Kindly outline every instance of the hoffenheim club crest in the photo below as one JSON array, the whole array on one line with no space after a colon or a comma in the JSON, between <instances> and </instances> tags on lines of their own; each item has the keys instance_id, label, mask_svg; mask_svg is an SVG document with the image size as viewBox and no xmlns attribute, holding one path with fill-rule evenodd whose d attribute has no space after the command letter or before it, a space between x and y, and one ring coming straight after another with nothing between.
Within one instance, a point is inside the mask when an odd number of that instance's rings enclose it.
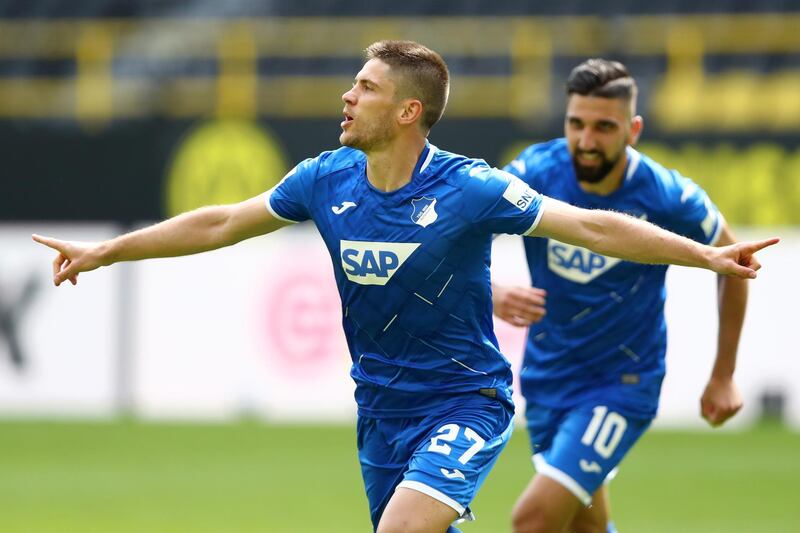
<instances>
[{"instance_id":1,"label":"hoffenheim club crest","mask_svg":"<svg viewBox=\"0 0 800 533\"><path fill-rule=\"evenodd\" d=\"M411 220L415 223L423 227L426 227L434 222L439 217L435 210L436 198L421 197L421 198L412 199L413 211L411 215Z\"/></svg>"}]
</instances>

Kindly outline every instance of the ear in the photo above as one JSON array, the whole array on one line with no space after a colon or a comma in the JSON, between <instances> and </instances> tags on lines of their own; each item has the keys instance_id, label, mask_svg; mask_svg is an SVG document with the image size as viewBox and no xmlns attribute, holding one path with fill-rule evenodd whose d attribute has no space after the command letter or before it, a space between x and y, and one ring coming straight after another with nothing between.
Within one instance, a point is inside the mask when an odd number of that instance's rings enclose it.
<instances>
[{"instance_id":1,"label":"ear","mask_svg":"<svg viewBox=\"0 0 800 533\"><path fill-rule=\"evenodd\" d=\"M643 130L643 118L639 115L637 115L632 118L631 123L631 128L628 140L628 144L632 146L637 143L641 134Z\"/></svg>"},{"instance_id":2,"label":"ear","mask_svg":"<svg viewBox=\"0 0 800 533\"><path fill-rule=\"evenodd\" d=\"M402 125L410 125L420 120L423 112L423 107L421 102L416 99L407 99L402 101L402 107L397 121Z\"/></svg>"}]
</instances>

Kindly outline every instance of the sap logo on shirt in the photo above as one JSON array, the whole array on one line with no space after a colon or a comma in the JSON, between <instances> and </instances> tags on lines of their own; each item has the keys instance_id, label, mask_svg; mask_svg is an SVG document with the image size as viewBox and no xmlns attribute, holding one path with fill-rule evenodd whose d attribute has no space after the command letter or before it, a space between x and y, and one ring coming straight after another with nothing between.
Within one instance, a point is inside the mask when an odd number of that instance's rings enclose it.
<instances>
[{"instance_id":1,"label":"sap logo on shirt","mask_svg":"<svg viewBox=\"0 0 800 533\"><path fill-rule=\"evenodd\" d=\"M419 247L420 243L397 243L358 241L340 240L340 247L342 268L350 281L363 285L385 285L414 251Z\"/></svg>"},{"instance_id":2,"label":"sap logo on shirt","mask_svg":"<svg viewBox=\"0 0 800 533\"><path fill-rule=\"evenodd\" d=\"M597 254L587 249L549 239L547 251L548 259L548 268L562 277L574 282L584 284L588 283L620 262L620 259Z\"/></svg>"}]
</instances>

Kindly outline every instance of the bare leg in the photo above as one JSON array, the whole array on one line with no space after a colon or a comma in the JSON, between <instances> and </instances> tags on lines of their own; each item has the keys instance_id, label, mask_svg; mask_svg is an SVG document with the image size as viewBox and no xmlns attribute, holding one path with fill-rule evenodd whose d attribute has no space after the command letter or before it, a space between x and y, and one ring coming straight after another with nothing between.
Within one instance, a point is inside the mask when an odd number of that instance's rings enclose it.
<instances>
[{"instance_id":1,"label":"bare leg","mask_svg":"<svg viewBox=\"0 0 800 533\"><path fill-rule=\"evenodd\" d=\"M571 529L572 533L606 533L608 521L610 516L610 505L608 489L606 485L602 485L593 495L592 504L588 507L583 507L575 516L572 522Z\"/></svg>"},{"instance_id":2,"label":"bare leg","mask_svg":"<svg viewBox=\"0 0 800 533\"><path fill-rule=\"evenodd\" d=\"M442 533L446 531L452 522L459 518L456 510L432 497L412 489L401 487L395 491L382 515L376 533Z\"/></svg>"},{"instance_id":3,"label":"bare leg","mask_svg":"<svg viewBox=\"0 0 800 533\"><path fill-rule=\"evenodd\" d=\"M517 501L512 514L513 533L565 533L575 517L584 507L583 503L571 492L558 482L544 475L536 475Z\"/></svg>"}]
</instances>

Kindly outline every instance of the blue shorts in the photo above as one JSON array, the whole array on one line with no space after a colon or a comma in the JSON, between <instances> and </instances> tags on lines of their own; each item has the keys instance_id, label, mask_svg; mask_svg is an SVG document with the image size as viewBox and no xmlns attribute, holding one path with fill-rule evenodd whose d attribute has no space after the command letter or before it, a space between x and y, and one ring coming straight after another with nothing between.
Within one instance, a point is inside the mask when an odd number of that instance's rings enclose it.
<instances>
[{"instance_id":1,"label":"blue shorts","mask_svg":"<svg viewBox=\"0 0 800 533\"><path fill-rule=\"evenodd\" d=\"M594 493L607 479L611 479L623 458L651 424L653 418L636 418L620 414L612 406L589 404L567 409L556 409L529 403L526 408L527 425L533 452L533 463L538 473L554 479L570 491L585 505L590 505Z\"/></svg>"},{"instance_id":2,"label":"blue shorts","mask_svg":"<svg viewBox=\"0 0 800 533\"><path fill-rule=\"evenodd\" d=\"M461 520L475 519L468 506L511 436L513 428L513 413L500 402L477 395L467 395L459 408L415 418L373 418L360 416L357 425L359 458L373 525L376 529L381 516L397 486L419 491L453 508Z\"/></svg>"}]
</instances>

